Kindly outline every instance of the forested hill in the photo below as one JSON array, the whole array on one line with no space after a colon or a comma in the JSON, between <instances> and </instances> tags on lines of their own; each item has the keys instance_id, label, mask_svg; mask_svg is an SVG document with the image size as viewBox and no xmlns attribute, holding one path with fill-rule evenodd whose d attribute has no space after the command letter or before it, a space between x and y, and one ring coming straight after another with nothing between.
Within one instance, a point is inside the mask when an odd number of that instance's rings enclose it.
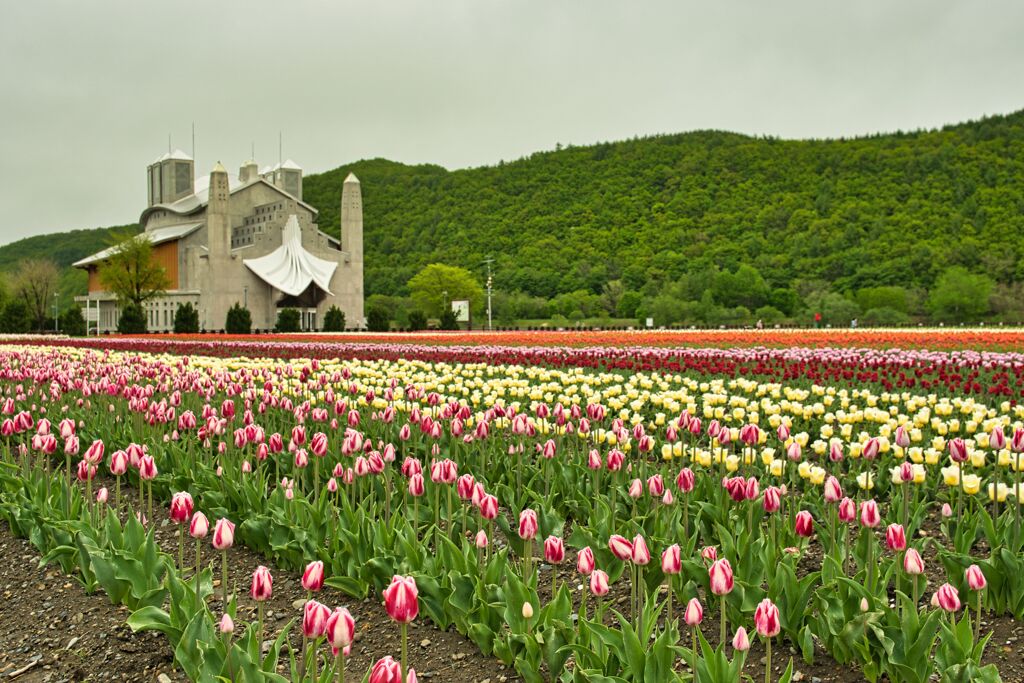
<instances>
[{"instance_id":1,"label":"forested hill","mask_svg":"<svg viewBox=\"0 0 1024 683\"><path fill-rule=\"evenodd\" d=\"M406 281L427 263L443 262L483 272L480 263L487 255L495 256L495 288L546 297L581 290L597 293L612 279L650 298L670 286L682 287L676 296L698 300L722 272L747 264L763 275L765 288L803 293L828 286L835 293L885 285L925 291L948 266L959 264L1003 284L1024 280L1024 111L930 131L830 140L783 140L712 131L657 136L544 152L494 166L452 171L433 165L410 166L379 159L362 161L304 179L304 199L321 210L321 228L336 235L342 181L351 170L363 181L367 294L403 295ZM67 234L25 240L0 248L0 268L9 261L12 248L20 255L59 256L62 265L105 246L101 233L90 243L83 231L73 248L54 253L53 245L65 245ZM771 300L782 308L785 292ZM740 297L723 305L749 304Z\"/></svg>"}]
</instances>

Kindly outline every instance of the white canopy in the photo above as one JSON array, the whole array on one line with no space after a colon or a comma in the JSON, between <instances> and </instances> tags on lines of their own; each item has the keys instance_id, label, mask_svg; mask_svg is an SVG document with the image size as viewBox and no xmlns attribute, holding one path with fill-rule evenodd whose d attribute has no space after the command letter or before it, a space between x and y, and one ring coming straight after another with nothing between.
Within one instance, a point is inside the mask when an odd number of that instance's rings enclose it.
<instances>
[{"instance_id":1,"label":"white canopy","mask_svg":"<svg viewBox=\"0 0 1024 683\"><path fill-rule=\"evenodd\" d=\"M291 296L297 296L304 292L310 284L314 283L328 294L333 296L329 289L330 281L338 263L316 257L304 249L301 242L301 230L295 215L290 215L283 229L282 246L266 256L253 259L244 259L244 264L260 278L277 289Z\"/></svg>"}]
</instances>

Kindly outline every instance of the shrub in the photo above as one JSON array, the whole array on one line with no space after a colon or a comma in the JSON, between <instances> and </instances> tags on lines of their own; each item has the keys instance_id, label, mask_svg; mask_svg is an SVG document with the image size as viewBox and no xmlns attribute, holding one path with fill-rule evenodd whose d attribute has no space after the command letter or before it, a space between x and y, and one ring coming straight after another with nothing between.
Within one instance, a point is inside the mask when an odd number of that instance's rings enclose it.
<instances>
[{"instance_id":1,"label":"shrub","mask_svg":"<svg viewBox=\"0 0 1024 683\"><path fill-rule=\"evenodd\" d=\"M344 312L335 305L330 308L325 314L324 318L323 331L328 332L344 332L346 320Z\"/></svg>"},{"instance_id":2,"label":"shrub","mask_svg":"<svg viewBox=\"0 0 1024 683\"><path fill-rule=\"evenodd\" d=\"M147 324L145 311L140 305L133 303L128 303L121 309L118 321L117 328L118 333L125 334L141 334L147 332Z\"/></svg>"},{"instance_id":3,"label":"shrub","mask_svg":"<svg viewBox=\"0 0 1024 683\"><path fill-rule=\"evenodd\" d=\"M374 332L385 332L389 330L390 326L390 320L388 312L384 309L380 307L371 307L367 314L367 330Z\"/></svg>"},{"instance_id":4,"label":"shrub","mask_svg":"<svg viewBox=\"0 0 1024 683\"><path fill-rule=\"evenodd\" d=\"M60 331L70 336L83 336L87 333L86 323L81 308L76 306L69 309L61 316L60 323Z\"/></svg>"},{"instance_id":5,"label":"shrub","mask_svg":"<svg viewBox=\"0 0 1024 683\"><path fill-rule=\"evenodd\" d=\"M174 332L178 334L191 334L199 332L199 315L198 311L189 301L177 307L174 318Z\"/></svg>"},{"instance_id":6,"label":"shrub","mask_svg":"<svg viewBox=\"0 0 1024 683\"><path fill-rule=\"evenodd\" d=\"M441 330L458 330L459 328L456 314L451 310L446 310L442 312L439 322L439 326Z\"/></svg>"},{"instance_id":7,"label":"shrub","mask_svg":"<svg viewBox=\"0 0 1024 683\"><path fill-rule=\"evenodd\" d=\"M868 310L862 317L862 324L870 326L893 326L904 325L909 321L909 317L904 313L898 310L888 307L880 307Z\"/></svg>"},{"instance_id":8,"label":"shrub","mask_svg":"<svg viewBox=\"0 0 1024 683\"><path fill-rule=\"evenodd\" d=\"M414 310L409 313L408 318L409 329L412 331L421 331L427 329L427 319L425 314L422 311Z\"/></svg>"},{"instance_id":9,"label":"shrub","mask_svg":"<svg viewBox=\"0 0 1024 683\"><path fill-rule=\"evenodd\" d=\"M251 315L248 309L242 307L237 301L228 312L225 323L225 331L229 334L249 334L251 331Z\"/></svg>"},{"instance_id":10,"label":"shrub","mask_svg":"<svg viewBox=\"0 0 1024 683\"><path fill-rule=\"evenodd\" d=\"M300 328L300 314L297 309L289 308L284 308L279 311L275 328L276 332L287 333L298 332Z\"/></svg>"}]
</instances>

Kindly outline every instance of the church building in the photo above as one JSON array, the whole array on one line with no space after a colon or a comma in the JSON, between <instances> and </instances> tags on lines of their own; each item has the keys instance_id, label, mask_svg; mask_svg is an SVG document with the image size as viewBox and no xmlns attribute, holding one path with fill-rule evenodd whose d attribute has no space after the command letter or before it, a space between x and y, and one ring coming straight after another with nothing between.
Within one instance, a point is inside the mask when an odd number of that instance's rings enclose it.
<instances>
[{"instance_id":1,"label":"church building","mask_svg":"<svg viewBox=\"0 0 1024 683\"><path fill-rule=\"evenodd\" d=\"M298 309L303 330L321 330L326 311L335 305L344 312L348 329L364 327L362 211L361 185L351 172L342 185L340 241L317 229L318 210L302 200L302 169L291 160L260 170L254 160L245 162L235 177L218 162L208 176L195 179L193 159L179 150L163 155L148 167L148 205L141 215L142 235L152 243L154 260L164 267L171 285L163 295L145 304L149 331L171 333L177 305L190 302L198 309L201 330L223 331L228 310L237 302L250 310L253 330L272 330L282 308ZM119 314L117 297L101 288L99 270L113 248L86 257L72 265L88 271L88 294L75 300L82 303L90 330L115 333Z\"/></svg>"}]
</instances>

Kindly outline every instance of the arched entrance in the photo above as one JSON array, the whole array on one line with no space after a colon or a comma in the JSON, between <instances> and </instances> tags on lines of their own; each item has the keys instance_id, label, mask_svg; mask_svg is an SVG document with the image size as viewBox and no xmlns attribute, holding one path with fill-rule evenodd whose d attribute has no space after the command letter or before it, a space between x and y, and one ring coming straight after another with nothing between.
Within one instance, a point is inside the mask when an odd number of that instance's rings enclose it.
<instances>
[{"instance_id":1,"label":"arched entrance","mask_svg":"<svg viewBox=\"0 0 1024 683\"><path fill-rule=\"evenodd\" d=\"M317 331L320 323L317 319L317 308L328 294L314 283L310 283L304 291L297 295L284 295L277 301L277 309L283 309L292 308L298 310L300 315L300 330L305 331Z\"/></svg>"}]
</instances>

